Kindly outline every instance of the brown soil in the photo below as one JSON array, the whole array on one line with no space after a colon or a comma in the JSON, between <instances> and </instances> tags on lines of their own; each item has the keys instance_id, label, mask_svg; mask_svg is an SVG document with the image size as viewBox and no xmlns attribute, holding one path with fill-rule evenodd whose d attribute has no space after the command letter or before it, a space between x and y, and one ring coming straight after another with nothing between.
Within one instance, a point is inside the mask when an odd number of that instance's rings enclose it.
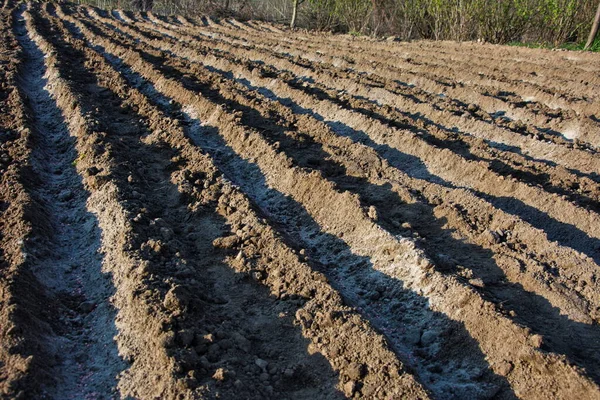
<instances>
[{"instance_id":1,"label":"brown soil","mask_svg":"<svg viewBox=\"0 0 600 400\"><path fill-rule=\"evenodd\" d=\"M294 31L261 22L137 14L61 4L27 4L6 0L1 10L0 75L0 397L5 398L152 398L335 399L339 398L540 399L557 398L600 399L600 175L599 55L427 41L411 43Z\"/></svg>"}]
</instances>

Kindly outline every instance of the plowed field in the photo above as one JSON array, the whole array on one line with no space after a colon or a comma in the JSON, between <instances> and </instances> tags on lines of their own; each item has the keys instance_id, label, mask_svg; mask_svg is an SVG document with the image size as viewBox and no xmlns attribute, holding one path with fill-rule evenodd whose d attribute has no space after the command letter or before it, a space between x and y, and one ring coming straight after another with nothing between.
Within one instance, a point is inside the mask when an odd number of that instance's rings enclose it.
<instances>
[{"instance_id":1,"label":"plowed field","mask_svg":"<svg viewBox=\"0 0 600 400\"><path fill-rule=\"evenodd\" d=\"M194 398L251 399L600 399L600 55L448 42L401 42L297 31L261 22L161 16L49 3L20 3L4 0L0 24L0 397L21 399Z\"/></svg>"}]
</instances>

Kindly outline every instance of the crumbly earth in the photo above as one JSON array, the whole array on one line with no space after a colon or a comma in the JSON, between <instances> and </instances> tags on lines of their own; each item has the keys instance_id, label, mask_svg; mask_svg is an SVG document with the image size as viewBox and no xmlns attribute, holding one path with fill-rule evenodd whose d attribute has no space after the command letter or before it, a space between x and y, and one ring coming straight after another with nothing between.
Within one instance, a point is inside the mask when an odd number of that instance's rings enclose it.
<instances>
[{"instance_id":1,"label":"crumbly earth","mask_svg":"<svg viewBox=\"0 0 600 400\"><path fill-rule=\"evenodd\" d=\"M298 31L262 22L138 14L57 3L24 3L3 1L0 28L0 398L85 399L133 398L206 399L402 399L600 399L600 104L600 55L516 48L469 43L397 41Z\"/></svg>"}]
</instances>

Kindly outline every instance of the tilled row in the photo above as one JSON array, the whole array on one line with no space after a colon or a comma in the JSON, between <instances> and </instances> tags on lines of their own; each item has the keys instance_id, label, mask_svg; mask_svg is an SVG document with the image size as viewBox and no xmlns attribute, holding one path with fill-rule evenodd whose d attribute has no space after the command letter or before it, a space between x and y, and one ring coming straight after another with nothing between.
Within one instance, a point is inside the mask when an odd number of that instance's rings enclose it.
<instances>
[{"instance_id":1,"label":"tilled row","mask_svg":"<svg viewBox=\"0 0 600 400\"><path fill-rule=\"evenodd\" d=\"M100 234L95 217L85 208L88 197L75 166L81 156L74 148L74 142L59 109L49 93L51 73L45 75L44 54L33 42L33 34L29 35L24 22L20 17L14 26L25 60L22 64L20 86L27 101L32 132L31 166L37 181L28 188L47 224L34 221L33 226L35 237L23 246L30 256L30 268L43 285L45 292L56 304L48 307L42 312L53 332L44 338L42 345L50 351L52 367L46 372L53 377L54 383L43 386L44 396L53 398L88 397L94 393L111 397L117 375L126 365L120 358L113 339L116 333L114 309L107 300L114 291L110 278L102 273L102 257L98 254L100 246Z\"/></svg>"},{"instance_id":2,"label":"tilled row","mask_svg":"<svg viewBox=\"0 0 600 400\"><path fill-rule=\"evenodd\" d=\"M356 164L349 160L345 159L344 154L364 152L360 145L353 146L361 150L351 150L345 151L341 149L348 146L348 144L332 133L335 132L343 136L351 136L335 128L341 124L335 121L335 116L339 114L339 110L329 104L321 105L305 94L296 90L294 86L286 85L285 79L277 80L271 79L268 75L263 79L264 74L261 70L257 71L260 67L254 68L254 72L244 69L242 61L235 63L227 62L226 57L218 58L195 55L193 50L187 50L173 42L162 42L155 42L162 49L170 47L177 50L177 54L189 60L200 61L213 67L213 70L219 71L228 71L236 76L240 77L239 81L243 82L245 77L251 84L255 84L259 91L263 88L269 87L268 92L272 91L276 93L281 103L295 105L289 110L303 114L311 114L300 118L303 122L299 123L294 121L299 118L289 112L280 119L284 120L288 120L292 126L304 126L302 131L311 136L316 137L318 141L340 155L340 162L348 167L348 162ZM420 186L431 186L437 189L426 196L429 203L436 203L435 199L440 197L440 193L451 191L460 193L457 198L462 198L461 204L468 205L468 209L473 209L473 203L485 204L485 202L478 201L476 197L472 195L465 197L464 190L448 187L437 180L427 183L421 182L417 179L410 179L409 177L400 175L402 179L398 178L398 171L394 171L383 174L389 176L387 183L393 182L397 182L402 180L406 182L407 186L413 189ZM553 256L544 260L544 254L548 248L547 246L554 246L546 241L539 241L539 234L542 232L537 232L521 222L519 225L525 225L525 232L520 240L534 246L541 244L535 251L542 256L542 263L556 261ZM383 158L372 150L369 156L365 156L362 162L366 167L367 173L362 173L362 177L376 176L381 179L381 172L371 173L369 170L377 169ZM275 113L284 108L279 105L266 103L263 99L260 103L257 99L248 103L250 107L257 108L264 107L268 108L262 113L266 115L270 112ZM482 231L473 233L470 227L465 235L478 244L489 248L492 243L487 239L485 235L481 235ZM407 168L405 160L398 157L388 156L391 152L379 151L379 154L385 154L392 165L401 165L403 170L420 167L417 165ZM580 279L580 277L593 272L597 266L591 259L587 261L588 265L567 279L573 278ZM487 220L498 219L500 212L487 206L488 210L479 216L480 219ZM570 251L566 249L560 250L565 256L579 264L583 260L577 254L565 255ZM517 257L529 265L534 257L529 250L528 251ZM327 127L310 116L321 116L332 122ZM464 218L457 218L462 222L451 227L461 230L470 225L464 222ZM542 292L546 291L547 280L554 281L555 277L547 276L545 280L538 281L543 288ZM514 226L516 222L514 218L505 218L506 225L511 225L511 230L516 231ZM536 267L529 267L530 272L539 277L538 273L533 271L539 271L545 268L540 266ZM507 266L514 265L514 260L506 262L503 262L505 270L515 269ZM588 315L589 311L586 306L577 314L584 315ZM597 300L593 300L595 290L592 290L587 293L592 295L592 304L597 304ZM574 284L564 281L567 287L579 286L578 282ZM516 247L517 252L521 246L518 240L512 244ZM410 203L414 202L410 196L404 200ZM514 281L522 282L523 275L519 274L519 278ZM369 143L359 137L358 142ZM376 164L370 163L369 160L378 160ZM170 59L177 58L174 54ZM533 236L537 240L530 240ZM513 250L509 248L504 252ZM352 166L348 169L355 170ZM378 151L382 147L376 147ZM571 307L560 307L566 309ZM540 289L533 289L538 292ZM559 293L565 290L558 290ZM354 149L351 145L349 149ZM584 321L588 318L584 316ZM340 142L345 145L339 145ZM448 205L442 204L443 207ZM578 319L581 317L574 317Z\"/></svg>"},{"instance_id":3,"label":"tilled row","mask_svg":"<svg viewBox=\"0 0 600 400\"><path fill-rule=\"evenodd\" d=\"M576 273L571 268L566 279L554 277L544 264L552 259L562 264L568 259L581 261L580 257L564 248L551 251L553 256L547 259L544 254L552 244L541 238L542 232L537 232L521 222L521 229L515 227L519 222L501 213L460 189L449 189L434 183L425 183L403 176L373 151L366 151L359 146L352 146L334 135L320 124L306 117L298 118L289 112L280 118L300 131L303 150L286 150L303 168L318 168L340 188L359 194L363 207L376 206L381 224L390 232L407 234L401 223L409 220L415 232L427 239L420 244L441 268L455 271L458 263L461 275L482 279L487 293L500 304L509 304L508 309L516 313L520 322L544 335L547 349L566 354L593 368L594 362L579 352L579 341L573 341L564 333L576 329L581 337L588 338L592 343L595 336L593 327L575 323L559 316L546 304L547 300L578 321L589 321L590 310L570 288L580 287L579 277L592 274L596 267L591 259ZM173 50L190 60L194 58L245 79L258 87L268 87L286 100L284 104L303 98L279 82L261 78L261 73L250 74L241 67L242 63L237 67L222 59L220 63L208 57L199 55L171 43ZM487 237L492 234L477 220L510 226L512 234L520 230L520 238L510 237L505 240L511 245L500 247ZM447 216L449 228L458 230L471 245L467 248L448 236L443 241L434 214ZM254 97L244 103L267 116L281 114L277 107L257 101ZM479 217L465 216L454 207L438 200L451 197L473 214L475 209L479 210ZM386 194L386 190L375 188L400 183L407 185L401 190L395 189ZM411 206L401 206L405 202L410 204L427 199L417 212L410 212ZM366 181L361 185L340 173L344 170ZM542 296L538 297L521 291L520 285ZM531 252L533 244L541 254L541 261ZM309 137L319 142L322 148L306 142ZM559 261L554 256L557 250L567 257ZM515 286L500 284L507 277ZM283 147L285 142L278 136L273 138ZM292 107L291 111L302 113L302 107ZM536 313L527 311L533 307L524 304L535 305ZM325 160L320 152L336 161ZM544 280L538 274L546 269ZM293 146L293 137L287 140ZM522 251L528 244L530 249ZM413 196L409 191L416 191Z\"/></svg>"},{"instance_id":4,"label":"tilled row","mask_svg":"<svg viewBox=\"0 0 600 400\"><path fill-rule=\"evenodd\" d=\"M495 62L492 69L488 68L493 61L489 60L490 51L479 53L473 50L470 57L465 57L465 50L449 53L437 47L432 51L422 42L393 44L393 46L372 41L346 40L337 36L323 40L319 35L315 36L308 33L287 37L283 43L290 43L292 48L298 45L305 45L309 53L317 51L317 56L323 60L330 60L340 65L354 66L355 58L372 61L395 68L423 69L423 72L440 72L443 77L449 78L456 82L467 81L467 77L491 86L520 89L543 98L550 104L562 104L567 108L572 107L572 103L583 103L597 96L593 89L599 82L594 70L580 70L577 79L567 73L565 69L557 69L551 63L541 67L537 65L535 73L528 73L519 69L523 62ZM214 26L227 35L241 32L223 24ZM340 51L340 47L352 50L352 56ZM474 72L470 73L474 68L485 69L486 73ZM483 61L478 60L478 54L485 54Z\"/></svg>"},{"instance_id":5,"label":"tilled row","mask_svg":"<svg viewBox=\"0 0 600 400\"><path fill-rule=\"evenodd\" d=\"M538 159L540 164L554 165L558 163L568 167L570 174L579 175L583 173L593 180L598 166L594 152L573 150L571 143L567 147L533 139L518 132L529 129L523 124L511 131L485 121L485 117L475 106L469 111L466 105L459 106L430 96L419 100L412 89L403 89L399 92L386 88L384 83L369 83L369 79L359 75L349 77L348 72L341 72L336 68L330 69L308 62L300 63L287 57L273 57L271 51L258 53L251 47L242 47L226 44L222 40L214 41L203 36L185 37L178 32L154 26L160 33L185 38L192 43L207 43L202 47L222 49L227 53L240 54L252 60L261 60L259 64L266 62L282 71L293 72L301 90L310 90L315 83L308 78L313 78L318 84L323 85L325 90L319 89L315 91L322 96L333 92L333 98L349 98L337 104L342 106L346 103L356 104L354 110L368 112L367 116L381 114L380 102L393 106L390 110L395 118L399 117L410 126L424 124L434 132L441 129L447 135L480 137L479 143L491 151L502 154L511 154L507 157L522 159L521 164L529 164ZM144 33L150 39L157 38L156 34ZM138 23L133 29L139 29L146 24ZM525 151L528 155L522 156L520 151ZM434 107L428 103L438 103Z\"/></svg>"},{"instance_id":6,"label":"tilled row","mask_svg":"<svg viewBox=\"0 0 600 400\"><path fill-rule=\"evenodd\" d=\"M562 390L556 386L550 389L548 385L548 377L541 378L546 384L534 385L530 379L535 379L517 356L524 352L549 368L562 368L570 378L560 372L563 379L588 385L583 378L552 355L540 353L531 344L536 338L498 313L493 305L455 278L438 272L413 242L394 237L373 222L373 215L368 215L356 197L339 190L319 173L297 166L295 160L286 155L281 143L271 142L265 134L272 128L265 122L263 133L244 119L244 114L240 112L238 118L243 125L233 124L221 125L221 118L235 119L236 109L231 107L235 94L235 88L226 89L231 83L221 82L222 89L217 92L201 76L208 73L192 69L184 74L177 71L170 63L175 62L168 57L162 62L148 54L119 44L119 40L104 38L83 20L71 19L91 43L102 46L109 55L120 58L125 66L143 77L158 92L182 106L190 121L201 119L201 131L197 139L209 152L211 147L220 156L221 168L243 175L244 179L234 179L252 199L283 225L290 216L281 205L285 200L277 195L267 195L257 184L263 179L263 187L271 188L299 203L293 210L304 211L301 221L305 226L295 232L312 251L319 255L319 249L314 250L315 238L322 239L317 230L338 238L353 254L369 258L373 269L391 278L390 285L401 279L405 287L428 298L432 309L464 324L468 332L478 343L492 365L492 369L500 373L505 366L502 362L508 356L510 367L504 373L515 391L522 392L530 383L537 390ZM341 286L347 283L349 277L369 276L368 270L356 271L358 264L348 270L339 267L327 276ZM505 341L501 339L502 349L498 348L498 338L503 334L508 335ZM361 295L350 288L347 293ZM223 103L218 97L231 99ZM247 162L255 165L241 168ZM587 386L582 393L590 393ZM387 335L393 343L395 337ZM167 78L167 73L177 79ZM337 254L348 255L342 250ZM335 261L340 264L336 254Z\"/></svg>"},{"instance_id":7,"label":"tilled row","mask_svg":"<svg viewBox=\"0 0 600 400\"><path fill-rule=\"evenodd\" d=\"M24 246L25 241L32 236L32 219L36 217L34 201L25 187L31 180L30 158L31 154L31 135L22 94L18 89L19 69L22 52L12 30L13 21L8 2L4 2L0 24L2 39L0 45L0 146L0 343L0 398L9 398L23 396L24 390L48 378L44 371L49 365L44 362L46 353L37 339L49 331L43 320L35 316L39 313L39 305L49 303L43 295L40 283L30 270Z\"/></svg>"},{"instance_id":8,"label":"tilled row","mask_svg":"<svg viewBox=\"0 0 600 400\"><path fill-rule=\"evenodd\" d=\"M241 193L221 178L206 156L188 142L177 122L169 118L146 101L143 95L131 88L93 52L76 39L63 35L44 44L46 52L56 55L59 71L69 78L69 88L76 96L79 104L74 110L86 115L83 119L72 114L68 121L79 121L78 141L94 144L86 149L86 158L100 169L90 184L91 197L104 195L104 209L95 209L104 234L103 243L107 258L117 262L112 267L116 290L114 302L118 310L119 345L121 353L133 364L120 378L119 386L123 395L147 397L158 395L192 397L195 393L233 393L257 398L285 393L317 397L335 397L334 392L326 393L327 383L314 380L332 375L320 370L317 360L301 367L283 369L280 380L273 378L291 345L286 343L285 351L273 349L281 333L256 324L249 315L263 314L259 320L269 317L268 309L279 310L278 315L292 313L302 325L304 334L313 341L312 348L326 356L331 366L340 376L339 385L349 396L358 391L380 398L392 396L426 397L425 393L388 349L383 339L351 309L343 305L341 299L320 274L310 268L254 213ZM198 257L218 257L212 249L212 245L232 249L239 255L224 259L231 267L266 283L280 300L273 306L255 301L252 296L245 297L248 316L240 315L235 300L217 296L237 289L247 296L253 289L244 289L243 280L228 279L235 289L220 282L227 274L194 261ZM249 339L235 329L236 318L254 327L256 338ZM42 34L52 29L43 18L36 17ZM231 229L230 234L217 222L223 218ZM103 118L97 107L99 103L111 116ZM299 358L303 350L299 348L286 357ZM252 360L262 346L267 355ZM254 374L259 375L262 385L251 382ZM253 367L243 374L236 366ZM115 121L121 107L128 111ZM240 346L248 350L235 352L229 349ZM145 160L136 167L131 158ZM52 26L62 32L58 19ZM146 384L148 377L154 377L152 386ZM305 386L312 381L312 393Z\"/></svg>"},{"instance_id":9,"label":"tilled row","mask_svg":"<svg viewBox=\"0 0 600 400\"><path fill-rule=\"evenodd\" d=\"M521 74L513 86L498 85L494 79L487 78L486 73L480 72L473 79L465 80L464 72L473 69L473 65L461 65L464 55L446 62L442 65L437 65L438 53L430 54L422 49L422 41L411 53L411 48L404 49L405 44L398 45L394 52L382 57L382 51L373 52L370 48L355 49L350 56L347 48L354 46L353 42L332 46L333 40L324 40L311 44L311 35L305 34L297 39L277 36L273 38L222 27L215 32L187 28L188 32L209 36L224 40L231 40L240 45L258 47L291 57L303 58L316 63L332 64L344 71L358 71L388 78L388 86L400 88L407 85L415 85L419 88L429 90L431 94L437 96L441 93L481 107L500 123L507 117L534 121L540 128L536 134L557 141L564 140L551 134L552 130L557 130L570 137L580 134L579 138L584 141L588 137L597 143L598 124L591 118L598 110L590 104L591 97L588 101L581 101L576 113L571 109L576 102L571 99L563 101L543 86L537 85L537 89L531 90L523 86ZM591 87L590 79L598 79L594 76L586 80L582 78L582 85L593 94L597 91ZM461 69L453 75L447 75L458 64ZM489 62L480 66L480 70L489 71ZM562 88L573 86L573 82L562 84ZM154 23L165 24L156 18L150 18ZM413 60L414 57L427 57L420 61ZM544 105L534 99L545 99ZM581 89L575 91L581 96Z\"/></svg>"},{"instance_id":10,"label":"tilled row","mask_svg":"<svg viewBox=\"0 0 600 400\"><path fill-rule=\"evenodd\" d=\"M214 51L208 46L197 46L198 38L161 30L165 34L174 36L173 40L162 38L154 43L146 41L165 51L177 40L190 41L190 46L178 46L185 51L178 51L176 55L200 60L200 56L194 53L190 47L201 51L203 64L219 67L219 63L226 65L222 70L224 75L230 73L228 60L247 73L254 70L253 77L263 77L267 79L275 76L279 79L271 79L270 87L285 83L302 95L301 90L318 100L326 100L333 103L334 107L342 107L359 111L366 115L395 126L401 127L410 126L420 130L421 136L431 144L452 149L464 158L487 161L489 168L504 176L513 176L534 185L542 185L548 191L566 195L583 206L594 208L597 202L594 194L598 183L587 177L580 177L566 170L527 158L519 154L494 149L481 140L459 132L445 128L425 118L420 118L415 121L409 120L404 113L400 113L397 108L393 109L387 108L383 110L372 103L331 90L316 82L309 83L301 80L297 76L284 71L265 66L261 63L248 61L247 56L243 51L238 51L234 54ZM136 35L134 30L124 26L123 30L136 40L144 40L144 36ZM266 96L270 93L259 87ZM321 81L326 78L321 75L317 78ZM137 24L138 31L142 24Z\"/></svg>"},{"instance_id":11,"label":"tilled row","mask_svg":"<svg viewBox=\"0 0 600 400\"><path fill-rule=\"evenodd\" d=\"M333 73L336 79L345 78L346 86L353 87L358 82L370 89L364 95L371 100L373 106L379 103L394 104L387 99L396 95L396 102L400 101L403 110L410 111L414 114L429 110L446 111L443 121L457 122L459 127L463 127L472 117L510 129L517 134L548 139L572 147L571 141L555 135L544 133L558 127L554 124L549 125L545 122L553 120L538 109L533 114L525 112L515 117L515 112L531 109L531 104L526 105L523 101L510 105L487 95L486 89L481 90L483 94L473 91L468 98L460 96L461 88L457 96L452 95L452 85L445 83L441 85L435 81L438 87L424 91L421 82L416 88L413 84L399 83L397 80L414 81L414 77L406 79L401 76L406 73L410 73L422 79L427 79L426 74L413 72L406 69L389 71L383 75L383 67L372 67L371 63L365 64L373 68L367 71L369 75L354 72L350 69L323 63L304 61L285 52L272 51L278 47L275 43L270 46L262 46L259 51L253 42L234 40L228 40L224 37L214 38L210 35L199 35L196 30L188 32L196 37L192 43L215 42L220 48L227 42L233 47L241 49L246 55L262 61L266 57L274 58L269 64L287 64L286 69L310 69L301 76L309 76L316 70L326 74ZM172 35L176 32L182 32L178 27L166 24L160 20L155 20L154 29L159 29L164 33ZM560 115L561 120L566 117L563 113L547 110L549 114ZM143 25L143 20L137 22L135 28ZM92 9L92 13L96 15L101 12ZM532 124L539 128L532 131ZM573 129L571 125L564 129ZM306 59L306 52L301 54ZM442 97L438 93L445 93ZM448 94L454 98L447 98ZM516 118L520 121L511 121Z\"/></svg>"},{"instance_id":12,"label":"tilled row","mask_svg":"<svg viewBox=\"0 0 600 400\"><path fill-rule=\"evenodd\" d=\"M573 329L573 325L552 312L550 307L544 307L544 300L520 292L519 286L504 286L499 289L494 287L499 277L498 273L493 271L498 271L498 267L486 260L483 252L479 250L480 257L475 261L470 257L461 259L461 253L465 254L465 248L456 245L456 241L448 240L439 240L439 234L434 234L430 227L435 225L427 215L431 215L431 212L424 212L428 209L424 207L420 214L408 218L419 228L415 229L421 234L425 233L428 239L435 238L432 242L425 245L426 251L431 254L438 264L448 265L448 262L442 262L444 254L437 255L439 251L460 258L460 264L466 264L468 268L478 270L476 276L484 279L487 286L485 292L492 292L495 299L500 303L505 303L509 301L516 304L535 304L536 314L527 312L528 307L509 307L513 310L518 311L520 321L528 326L535 327L536 331L544 334L547 347L555 351L573 356L585 365L593 366L594 362L583 361L587 358L581 354L575 355L578 351L579 344L572 341L563 333ZM333 165L333 168L326 168L327 161L319 161L318 150L304 149L303 153L311 154L312 161L307 164L301 155L295 158L300 160L300 164L309 168L315 168L315 164L321 163L324 167L320 169L339 187L361 195L363 206L377 205L383 221L387 220L390 232L402 231L389 224L390 220L399 226L399 218L393 213L402 210L400 206L393 208L385 205L385 201L377 200L375 195L369 195L369 191L373 191L373 187L365 185L363 191L356 183L346 182L344 177L338 177L340 168ZM303 121L299 123L292 115L287 115L281 118L288 121L291 126L304 127L303 131L319 140L325 146L328 153L332 154L331 149L337 149L339 164L350 169L356 175L354 161L348 160L347 154L361 154L361 150L346 150L347 143L336 141L335 137L322 133L328 131L318 124ZM554 304L562 304L563 313L574 306L578 309L581 304L577 299L565 294L564 290L554 286L549 295L546 281L538 280L535 284L525 286L539 293L543 293L546 298L550 298ZM507 272L513 282L528 283L532 277L536 280L536 275L532 272L541 268L530 268L531 275L529 279L522 274L515 274L517 265L514 260L509 257L504 257L500 264L503 270ZM398 178L392 173L379 171L371 175L381 177L394 177L389 180L383 179L370 179L369 182L382 184L392 182ZM582 337L588 337L592 342L595 335L593 328L588 326L575 324L579 326L576 330L580 331ZM466 234L472 236L486 247L490 247L485 235L480 235L471 229ZM453 225L464 232L467 225L464 217L460 219L460 212L458 218L454 217ZM523 253L520 258L524 263L529 264L533 262L531 253ZM373 154L369 156L365 155L359 159L363 162L369 164L368 160L377 159L377 155ZM588 313L586 306L581 311L571 315L585 316L586 321ZM429 191L430 194L434 193L433 201L435 202L435 197L443 196L443 191ZM254 100L246 103L257 109L259 103ZM410 196L403 196L408 202L412 203L416 200ZM359 172L359 176L369 178L369 172ZM463 194L461 204L470 204ZM378 170L376 165L371 164L367 169ZM478 263L482 263L488 267L485 272ZM439 212L445 208L449 209L445 204L438 208ZM488 219L495 213L491 211L486 213ZM269 115L274 116L277 112L275 107ZM234 67L230 70L237 75L238 71ZM566 287L576 286L565 281ZM283 146L283 142L278 136L276 140ZM272 83L268 87L275 89L276 84ZM190 54L184 50L176 49L184 54ZM507 249L502 249L501 253L511 252ZM540 312L546 308L543 319ZM588 267L595 268L593 261ZM298 98L295 96L286 96L284 98ZM471 253L478 247L471 247ZM456 210L449 215L457 215ZM417 186L413 183L411 189ZM559 329L554 329L558 326L563 326ZM262 113L268 115L267 110ZM208 58L202 57L205 62ZM247 79L254 80L251 76ZM309 147L306 143L303 147ZM568 342L572 343L565 347ZM456 224L457 220L462 222ZM402 217L406 218L406 214Z\"/></svg>"},{"instance_id":13,"label":"tilled row","mask_svg":"<svg viewBox=\"0 0 600 400\"><path fill-rule=\"evenodd\" d=\"M595 56L589 53L557 52L548 51L541 49L525 49L514 47L491 45L486 45L479 43L447 41L425 41L401 43L401 45L416 46L411 48L425 49L446 54L458 54L467 50L482 60L503 60L518 61L524 65L540 67L551 69L550 61L558 62L562 66L579 68L585 71L592 71L598 68L595 62ZM366 37L356 37L352 35L341 35L318 32L307 32L303 31L300 36L308 33L314 38L322 39L326 38L332 42L345 44L349 42L355 46L364 46L379 50L392 51L399 43L387 43L378 38ZM268 23L253 21L241 22L226 18L225 22L237 24L245 24L260 30L269 27ZM202 17L199 22L194 22L196 26L207 26L206 18ZM295 37L285 37L290 43ZM145 14L153 17L157 17L149 12ZM212 20L212 25L220 22ZM388 38L388 41L392 40L396 42L395 38ZM280 29L273 32L282 33ZM536 57L529 57L532 53ZM288 28L280 26L284 30ZM188 22L192 22L188 17Z\"/></svg>"}]
</instances>

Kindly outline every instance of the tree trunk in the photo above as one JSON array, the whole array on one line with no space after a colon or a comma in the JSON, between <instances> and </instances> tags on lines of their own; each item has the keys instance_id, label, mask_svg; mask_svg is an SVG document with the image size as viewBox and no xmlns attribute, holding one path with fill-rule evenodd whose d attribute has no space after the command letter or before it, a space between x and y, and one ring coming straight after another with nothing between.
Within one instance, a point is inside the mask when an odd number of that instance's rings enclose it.
<instances>
[{"instance_id":1,"label":"tree trunk","mask_svg":"<svg viewBox=\"0 0 600 400\"><path fill-rule=\"evenodd\" d=\"M598 32L600 24L600 3L599 3L596 15L595 14L595 19L587 42L584 48L584 50L588 50L592 45Z\"/></svg>"},{"instance_id":2,"label":"tree trunk","mask_svg":"<svg viewBox=\"0 0 600 400\"><path fill-rule=\"evenodd\" d=\"M295 28L297 15L297 11L299 3L299 0L293 0L293 9L292 16L290 24L290 26L293 30Z\"/></svg>"}]
</instances>

